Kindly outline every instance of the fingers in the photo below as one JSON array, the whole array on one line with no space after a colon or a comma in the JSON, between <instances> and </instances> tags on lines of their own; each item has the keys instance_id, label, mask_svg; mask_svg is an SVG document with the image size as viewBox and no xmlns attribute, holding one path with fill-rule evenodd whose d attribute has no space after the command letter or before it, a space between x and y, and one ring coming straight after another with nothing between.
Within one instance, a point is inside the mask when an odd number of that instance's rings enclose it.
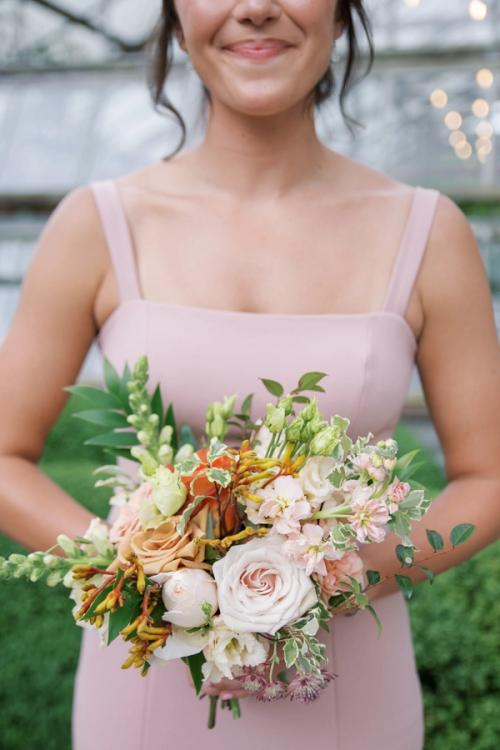
<instances>
[{"instance_id":1,"label":"fingers","mask_svg":"<svg viewBox=\"0 0 500 750\"><path fill-rule=\"evenodd\" d=\"M247 691L242 688L241 683L237 680L231 680L223 677L219 682L215 683L207 682L203 683L201 690L201 694L212 695L218 695L223 700L235 698L243 698L248 696Z\"/></svg>"}]
</instances>

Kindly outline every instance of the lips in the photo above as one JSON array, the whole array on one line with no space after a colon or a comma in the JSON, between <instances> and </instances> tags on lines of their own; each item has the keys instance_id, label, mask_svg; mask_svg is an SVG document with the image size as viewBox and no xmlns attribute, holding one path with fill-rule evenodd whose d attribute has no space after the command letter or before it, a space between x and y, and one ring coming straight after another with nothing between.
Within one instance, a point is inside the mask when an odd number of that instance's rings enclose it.
<instances>
[{"instance_id":1,"label":"lips","mask_svg":"<svg viewBox=\"0 0 500 750\"><path fill-rule=\"evenodd\" d=\"M237 52L237 51L254 50L279 50L291 46L290 44L281 40L252 41L248 40L235 43L224 47L224 49Z\"/></svg>"}]
</instances>

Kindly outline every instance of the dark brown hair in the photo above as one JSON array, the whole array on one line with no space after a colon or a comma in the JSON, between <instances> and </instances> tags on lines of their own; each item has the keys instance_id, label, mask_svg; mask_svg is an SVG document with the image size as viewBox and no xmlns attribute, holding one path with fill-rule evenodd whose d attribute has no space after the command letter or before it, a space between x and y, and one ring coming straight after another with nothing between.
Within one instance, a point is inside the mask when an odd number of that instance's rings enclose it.
<instances>
[{"instance_id":1,"label":"dark brown hair","mask_svg":"<svg viewBox=\"0 0 500 750\"><path fill-rule=\"evenodd\" d=\"M343 77L339 97L340 110L350 132L354 133L353 125L363 126L345 111L345 99L352 86L364 78L372 68L374 56L373 33L370 20L365 10L362 0L339 0L336 20L343 23L343 33L347 38L347 52ZM162 0L162 11L149 42L150 62L148 72L148 85L157 111L167 111L175 116L182 131L180 142L174 152L165 158L175 155L184 145L186 138L186 125L180 113L168 98L165 91L165 85L173 62L173 48L176 28L180 25L173 0ZM314 105L319 106L331 97L336 88L336 79L331 61L329 67L311 93ZM358 17L367 39L368 47L368 61L364 74L354 79L354 72L360 59L360 50L354 20L355 13ZM203 85L204 94L210 98L208 89Z\"/></svg>"}]
</instances>

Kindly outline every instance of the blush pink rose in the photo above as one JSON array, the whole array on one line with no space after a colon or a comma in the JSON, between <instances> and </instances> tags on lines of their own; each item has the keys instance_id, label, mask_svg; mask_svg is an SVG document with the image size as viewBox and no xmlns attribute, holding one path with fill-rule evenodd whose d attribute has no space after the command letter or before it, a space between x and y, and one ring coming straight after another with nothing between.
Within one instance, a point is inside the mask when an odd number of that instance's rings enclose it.
<instances>
[{"instance_id":1,"label":"blush pink rose","mask_svg":"<svg viewBox=\"0 0 500 750\"><path fill-rule=\"evenodd\" d=\"M335 594L347 590L346 583L350 585L349 575L355 578L364 588L365 582L365 578L363 572L363 563L359 553L352 551L348 551L340 560L335 560L325 559L325 564L327 572L326 575L318 576L321 587L322 593L326 599Z\"/></svg>"},{"instance_id":2,"label":"blush pink rose","mask_svg":"<svg viewBox=\"0 0 500 750\"><path fill-rule=\"evenodd\" d=\"M150 482L144 482L136 489L131 493L127 503L119 507L119 513L110 530L109 537L111 542L116 545L129 539L133 533L143 530L139 517L139 512L143 504L151 498L152 492L152 487Z\"/></svg>"}]
</instances>

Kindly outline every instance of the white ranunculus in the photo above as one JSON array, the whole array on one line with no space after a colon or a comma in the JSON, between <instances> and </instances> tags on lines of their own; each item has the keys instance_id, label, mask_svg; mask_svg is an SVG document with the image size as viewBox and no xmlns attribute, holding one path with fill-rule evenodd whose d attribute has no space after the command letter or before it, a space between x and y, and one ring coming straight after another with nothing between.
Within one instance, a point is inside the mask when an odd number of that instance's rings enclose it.
<instances>
[{"instance_id":1,"label":"white ranunculus","mask_svg":"<svg viewBox=\"0 0 500 750\"><path fill-rule=\"evenodd\" d=\"M337 460L331 457L318 455L308 459L302 468L299 473L300 482L304 493L315 510L319 508L323 502L332 497L335 489L327 478L338 464Z\"/></svg>"},{"instance_id":2,"label":"white ranunculus","mask_svg":"<svg viewBox=\"0 0 500 750\"><path fill-rule=\"evenodd\" d=\"M245 544L232 546L225 556L213 564L213 573L217 584L220 613L226 625L233 630L242 633L249 632L274 634L282 627L311 608L317 601L316 591L311 578L293 561L286 557L283 550L284 538L277 535L253 539Z\"/></svg>"},{"instance_id":3,"label":"white ranunculus","mask_svg":"<svg viewBox=\"0 0 500 750\"><path fill-rule=\"evenodd\" d=\"M250 666L256 666L264 662L267 657L268 643L260 640L252 633L235 632L226 626L222 618L219 616L213 619L213 626L208 633L208 640L203 650L204 655L206 660L202 667L204 679L213 682L218 682L224 677L231 679L237 676L241 667Z\"/></svg>"},{"instance_id":4,"label":"white ranunculus","mask_svg":"<svg viewBox=\"0 0 500 750\"><path fill-rule=\"evenodd\" d=\"M211 615L217 611L217 589L214 579L206 570L191 568L182 568L173 572L162 573L150 576L151 580L162 584L162 599L167 611L161 618L176 625L188 628L203 626L208 618L201 608L205 602L211 607Z\"/></svg>"}]
</instances>

